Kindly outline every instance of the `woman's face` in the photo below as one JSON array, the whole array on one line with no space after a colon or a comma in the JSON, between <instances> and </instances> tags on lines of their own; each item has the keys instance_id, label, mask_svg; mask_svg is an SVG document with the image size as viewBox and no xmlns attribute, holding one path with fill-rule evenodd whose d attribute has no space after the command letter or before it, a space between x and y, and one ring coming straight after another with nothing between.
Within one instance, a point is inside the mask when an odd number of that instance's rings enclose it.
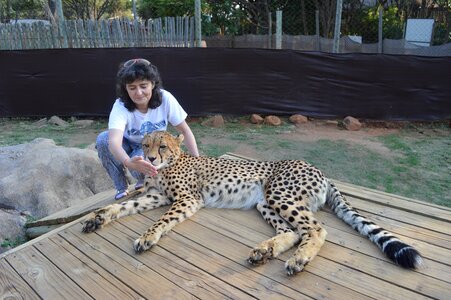
<instances>
[{"instance_id":1,"label":"woman's face","mask_svg":"<svg viewBox=\"0 0 451 300\"><path fill-rule=\"evenodd\" d=\"M138 109L142 112L147 112L149 102L152 96L153 83L151 81L144 79L145 80L138 79L133 82L126 85L126 89L130 98L136 105Z\"/></svg>"}]
</instances>

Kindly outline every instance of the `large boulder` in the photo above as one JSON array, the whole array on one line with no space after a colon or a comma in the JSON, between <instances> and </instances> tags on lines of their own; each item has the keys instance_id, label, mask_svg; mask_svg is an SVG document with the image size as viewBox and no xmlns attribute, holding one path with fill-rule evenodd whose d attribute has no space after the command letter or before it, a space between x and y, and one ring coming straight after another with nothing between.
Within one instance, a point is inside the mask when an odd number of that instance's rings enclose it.
<instances>
[{"instance_id":1,"label":"large boulder","mask_svg":"<svg viewBox=\"0 0 451 300\"><path fill-rule=\"evenodd\" d=\"M26 211L36 218L40 218L66 208L92 195L112 188L112 183L101 163L95 151L87 149L69 148L56 145L53 140L39 138L29 143L0 148L0 204L12 207L19 212Z\"/></svg>"}]
</instances>

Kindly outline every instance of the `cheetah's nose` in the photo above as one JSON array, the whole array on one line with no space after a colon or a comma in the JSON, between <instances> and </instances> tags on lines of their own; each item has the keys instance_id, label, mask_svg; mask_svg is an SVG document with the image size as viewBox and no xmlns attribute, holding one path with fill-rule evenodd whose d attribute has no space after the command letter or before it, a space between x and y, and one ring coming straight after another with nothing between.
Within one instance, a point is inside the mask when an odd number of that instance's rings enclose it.
<instances>
[{"instance_id":1,"label":"cheetah's nose","mask_svg":"<svg viewBox=\"0 0 451 300\"><path fill-rule=\"evenodd\" d=\"M156 158L157 157L147 157L150 162L152 163Z\"/></svg>"}]
</instances>

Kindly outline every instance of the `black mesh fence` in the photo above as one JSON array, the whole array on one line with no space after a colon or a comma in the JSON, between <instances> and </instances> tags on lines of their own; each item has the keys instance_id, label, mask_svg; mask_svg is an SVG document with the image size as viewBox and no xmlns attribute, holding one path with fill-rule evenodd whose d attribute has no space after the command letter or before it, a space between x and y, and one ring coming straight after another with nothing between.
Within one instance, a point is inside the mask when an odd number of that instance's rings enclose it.
<instances>
[{"instance_id":1,"label":"black mesh fence","mask_svg":"<svg viewBox=\"0 0 451 300\"><path fill-rule=\"evenodd\" d=\"M277 48L277 29L281 30L281 49L306 50L345 53L356 52L367 53L410 54L430 56L451 56L450 32L451 12L451 3L447 0L343 0L338 36L335 34L337 23L337 0L313 0L285 1L269 0L267 1L228 1L227 11L223 11L224 15L234 16L233 18L220 20L213 10L205 10L206 17L203 21L203 36L207 41L207 47L250 47ZM205 0L206 7L214 7L216 1ZM275 11L280 11L279 20Z\"/></svg>"}]
</instances>

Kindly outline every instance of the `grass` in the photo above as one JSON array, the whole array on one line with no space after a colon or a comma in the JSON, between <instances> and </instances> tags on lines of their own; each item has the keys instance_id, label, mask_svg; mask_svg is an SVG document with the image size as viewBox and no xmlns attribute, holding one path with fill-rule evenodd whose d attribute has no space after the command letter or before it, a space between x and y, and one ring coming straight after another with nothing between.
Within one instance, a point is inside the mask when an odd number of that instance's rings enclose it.
<instances>
[{"instance_id":1,"label":"grass","mask_svg":"<svg viewBox=\"0 0 451 300\"><path fill-rule=\"evenodd\" d=\"M2 243L0 243L0 247L5 248L14 248L26 242L26 239L22 237L15 237L17 238L10 239L8 238L4 239Z\"/></svg>"},{"instance_id":2,"label":"grass","mask_svg":"<svg viewBox=\"0 0 451 300\"><path fill-rule=\"evenodd\" d=\"M249 150L255 158L267 160L294 159L302 159L318 167L328 177L347 182L404 196L451 207L451 174L450 140L449 128L440 124L426 124L419 129L417 125L407 126L396 134L384 135L374 138L367 137L368 141L376 142L386 149L388 154L381 153L360 144L345 140L323 139L311 141L300 138L293 139L294 126L285 121L281 126L252 125L247 122L247 118L227 118L224 128L212 128L203 126L198 122L190 122L191 128L195 134L201 153L212 156L219 156L227 152ZM105 119L98 119L88 128L78 128L72 125L62 129L51 124L38 128L31 124L36 120L0 120L0 146L13 145L30 141L38 137L52 138L59 145L85 148L94 142L96 134L108 127Z\"/></svg>"},{"instance_id":3,"label":"grass","mask_svg":"<svg viewBox=\"0 0 451 300\"><path fill-rule=\"evenodd\" d=\"M24 119L20 120L14 119L0 119L0 128L2 129L0 132L0 147L3 146L14 145L28 142L38 138L44 138L53 139L57 145L68 145L75 134L79 134L82 135L84 129L73 125L70 122L67 127L63 128L49 124L39 127L32 124L37 120ZM106 128L106 124L105 120L98 120L89 127L89 130L94 131L99 131L100 133L101 128ZM80 148L86 148L90 143L87 142L74 145Z\"/></svg>"}]
</instances>

